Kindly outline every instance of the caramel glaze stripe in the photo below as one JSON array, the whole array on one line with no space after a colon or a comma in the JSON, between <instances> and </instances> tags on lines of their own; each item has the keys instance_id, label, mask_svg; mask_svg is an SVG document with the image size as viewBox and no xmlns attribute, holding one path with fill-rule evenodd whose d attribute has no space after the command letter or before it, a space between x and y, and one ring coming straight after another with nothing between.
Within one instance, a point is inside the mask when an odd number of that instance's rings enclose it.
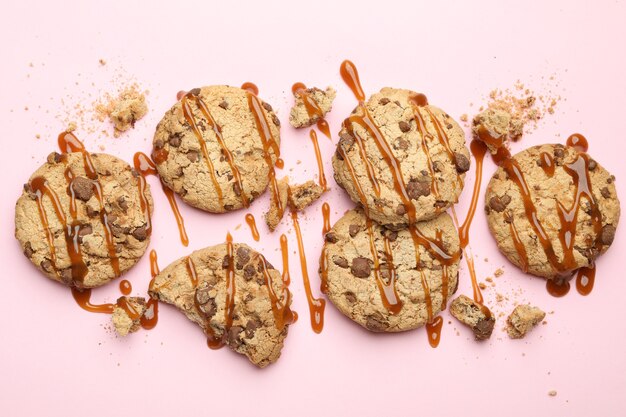
<instances>
[{"instance_id":1,"label":"caramel glaze stripe","mask_svg":"<svg viewBox=\"0 0 626 417\"><path fill-rule=\"evenodd\" d=\"M504 213L505 222L509 223L509 226L515 249L519 257L522 270L525 274L528 270L528 258L527 253L525 247L520 238L516 227L514 221L513 217L509 210Z\"/></svg>"},{"instance_id":2,"label":"caramel glaze stripe","mask_svg":"<svg viewBox=\"0 0 626 417\"><path fill-rule=\"evenodd\" d=\"M445 149L449 156L452 162L457 165L456 157L450 146L449 142L449 138L445 132L439 121L435 116L430 109L425 107L425 111L429 114L430 119L434 126L437 133L437 136L439 141ZM457 178L457 180L460 184L462 189L463 185L463 180L460 174L455 170Z\"/></svg>"},{"instance_id":3,"label":"caramel glaze stripe","mask_svg":"<svg viewBox=\"0 0 626 417\"><path fill-rule=\"evenodd\" d=\"M352 128L351 124L349 124L344 121L343 126L349 133L353 137L355 142L356 142L360 157L363 162L365 166L368 177L372 185L374 192L377 197L380 197L381 193L381 189L378 181L375 174L373 166L367 155L365 145L362 137Z\"/></svg>"},{"instance_id":4,"label":"caramel glaze stripe","mask_svg":"<svg viewBox=\"0 0 626 417\"><path fill-rule=\"evenodd\" d=\"M410 101L413 108L414 118L416 121L416 126L419 133L421 137L421 147L427 159L429 172L433 180L432 183L432 190L435 197L438 200L440 196L438 184L435 174L434 165L430 154L430 150L427 143L427 139L433 139L433 137L426 128L425 122L418 108Z\"/></svg>"},{"instance_id":5,"label":"caramel glaze stripe","mask_svg":"<svg viewBox=\"0 0 626 417\"><path fill-rule=\"evenodd\" d=\"M214 133L223 153L224 154L232 172L235 183L239 188L243 205L247 208L249 205L249 201L246 195L243 185L240 172L235 162L233 154L228 148L223 137L221 128L214 119L207 106L200 96L190 93L187 94L192 94L193 95L188 96L194 100L209 124L213 130Z\"/></svg>"},{"instance_id":6,"label":"caramel glaze stripe","mask_svg":"<svg viewBox=\"0 0 626 417\"><path fill-rule=\"evenodd\" d=\"M289 306L291 301L291 295L286 285L283 286L283 293L280 298L276 294L273 288L273 280L269 272L267 262L265 258L261 255L261 262L265 283L268 289L273 315L275 320L277 329L280 331L284 330L286 324L290 324L294 322L294 316Z\"/></svg>"}]
</instances>

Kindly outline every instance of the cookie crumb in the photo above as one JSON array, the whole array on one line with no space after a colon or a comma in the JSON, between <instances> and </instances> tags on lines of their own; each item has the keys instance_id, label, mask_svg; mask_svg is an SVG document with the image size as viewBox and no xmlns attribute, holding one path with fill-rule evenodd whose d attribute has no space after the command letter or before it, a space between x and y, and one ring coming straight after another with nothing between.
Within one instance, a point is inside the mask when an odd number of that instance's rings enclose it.
<instances>
[{"instance_id":1,"label":"cookie crumb","mask_svg":"<svg viewBox=\"0 0 626 417\"><path fill-rule=\"evenodd\" d=\"M557 395L557 391L555 390L550 390L548 393L548 395L553 397Z\"/></svg>"},{"instance_id":2,"label":"cookie crumb","mask_svg":"<svg viewBox=\"0 0 626 417\"><path fill-rule=\"evenodd\" d=\"M517 305L507 319L507 332L510 338L515 339L519 339L524 338L526 334L545 318L545 312L538 308L530 305Z\"/></svg>"},{"instance_id":3,"label":"cookie crumb","mask_svg":"<svg viewBox=\"0 0 626 417\"><path fill-rule=\"evenodd\" d=\"M499 277L503 275L504 274L504 270L501 268L499 268L494 271L494 276L498 278Z\"/></svg>"},{"instance_id":4,"label":"cookie crumb","mask_svg":"<svg viewBox=\"0 0 626 417\"><path fill-rule=\"evenodd\" d=\"M289 204L291 208L297 211L303 210L317 200L324 193L324 189L318 184L310 180L303 184L289 185Z\"/></svg>"},{"instance_id":5,"label":"cookie crumb","mask_svg":"<svg viewBox=\"0 0 626 417\"><path fill-rule=\"evenodd\" d=\"M104 59L100 58L99 60L99 64L102 66L106 65L106 61Z\"/></svg>"},{"instance_id":6,"label":"cookie crumb","mask_svg":"<svg viewBox=\"0 0 626 417\"><path fill-rule=\"evenodd\" d=\"M468 115L465 113L460 116L460 120L463 122L467 122L468 120Z\"/></svg>"},{"instance_id":7,"label":"cookie crumb","mask_svg":"<svg viewBox=\"0 0 626 417\"><path fill-rule=\"evenodd\" d=\"M136 122L145 116L148 110L145 98L145 92L139 91L138 85L132 85L123 90L116 98L108 94L105 97L105 102L96 103L95 110L99 121L103 121L108 117L115 127L114 136L119 137L122 133L134 127Z\"/></svg>"},{"instance_id":8,"label":"cookie crumb","mask_svg":"<svg viewBox=\"0 0 626 417\"><path fill-rule=\"evenodd\" d=\"M70 133L76 130L77 129L77 125L75 122L71 121L72 122L69 122L67 127L65 130L65 132Z\"/></svg>"},{"instance_id":9,"label":"cookie crumb","mask_svg":"<svg viewBox=\"0 0 626 417\"><path fill-rule=\"evenodd\" d=\"M142 297L133 297L121 296L117 301L112 316L112 322L117 334L123 337L138 330L141 326L140 320L146 310L146 300Z\"/></svg>"},{"instance_id":10,"label":"cookie crumb","mask_svg":"<svg viewBox=\"0 0 626 417\"><path fill-rule=\"evenodd\" d=\"M491 312L486 306L479 304L465 295L461 295L453 300L449 308L450 313L458 320L472 329L476 340L484 340L489 339L493 331L495 324L495 318Z\"/></svg>"},{"instance_id":11,"label":"cookie crumb","mask_svg":"<svg viewBox=\"0 0 626 417\"><path fill-rule=\"evenodd\" d=\"M336 96L336 91L331 87L327 87L325 91L315 87L305 89L306 94L309 98L318 108L321 112L321 114L309 114L302 95L298 92L294 93L295 102L293 107L291 108L289 120L291 125L295 128L303 128L311 126L324 117L332 108L332 104Z\"/></svg>"}]
</instances>

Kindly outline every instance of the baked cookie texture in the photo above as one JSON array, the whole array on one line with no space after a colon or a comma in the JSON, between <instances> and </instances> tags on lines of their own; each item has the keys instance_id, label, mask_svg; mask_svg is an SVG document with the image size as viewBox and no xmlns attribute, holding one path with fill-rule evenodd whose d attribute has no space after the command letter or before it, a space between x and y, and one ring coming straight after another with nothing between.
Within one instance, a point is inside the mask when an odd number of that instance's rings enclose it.
<instances>
[{"instance_id":1,"label":"baked cookie texture","mask_svg":"<svg viewBox=\"0 0 626 417\"><path fill-rule=\"evenodd\" d=\"M476 340L484 340L489 339L493 331L495 324L495 318L491 312L486 308L465 295L461 295L452 301L449 310L452 316L472 329Z\"/></svg>"},{"instance_id":2,"label":"baked cookie texture","mask_svg":"<svg viewBox=\"0 0 626 417\"><path fill-rule=\"evenodd\" d=\"M289 195L289 183L288 177L284 177L277 181L278 193L271 193L270 198L270 205L268 211L265 215L265 221L271 231L274 231L280 223L285 212L287 211L287 207Z\"/></svg>"},{"instance_id":3,"label":"baked cookie texture","mask_svg":"<svg viewBox=\"0 0 626 417\"><path fill-rule=\"evenodd\" d=\"M59 154L53 151L48 157L46 163L36 170L25 185L22 194L17 201L15 211L15 235L28 259L48 278L72 287L81 288L91 288L103 285L114 279L116 275L106 238L105 226L101 216L101 208L93 181L87 177L82 153ZM148 247L150 239L148 220L141 208L140 175L125 162L111 155L92 153L91 157L102 192L102 206L105 213L121 275L136 264ZM54 248L53 252L48 241L48 236L39 211L37 193L32 184L37 177L43 179L58 201L62 214L75 237L76 247L80 250L86 273L83 279L77 279L72 273L73 263L69 252L65 226L58 216L52 199L46 194L42 194L41 200ZM149 184L145 184L144 198L150 213L154 210ZM76 218L71 214L72 192L75 196ZM74 239L70 237L69 242L74 248ZM65 178L69 172L73 180Z\"/></svg>"},{"instance_id":4,"label":"baked cookie texture","mask_svg":"<svg viewBox=\"0 0 626 417\"><path fill-rule=\"evenodd\" d=\"M398 162L408 196L415 207L415 222L432 219L456 202L463 188L464 173L470 168L470 154L465 145L465 135L458 123L442 110L431 105L413 106L409 99L418 93L403 89L383 88L380 92L372 95L365 106L393 156ZM409 224L409 216L394 182L393 169L380 151L371 129L367 129L360 123L351 123L349 118L343 123L337 150L332 160L336 182L347 191L353 201L367 206L371 218L390 228L399 229ZM358 106L350 117L363 117L365 113L363 107ZM371 178L378 182L380 190L379 196ZM417 120L414 110L421 116ZM350 164L343 159L348 157Z\"/></svg>"},{"instance_id":5,"label":"baked cookie texture","mask_svg":"<svg viewBox=\"0 0 626 417\"><path fill-rule=\"evenodd\" d=\"M429 318L426 297L421 278L427 282L432 302L432 318L444 308L448 298L456 291L458 283L458 258L445 268L447 280L444 280L444 269L440 261L435 259L425 246L417 245L420 265L416 268L415 246L408 230L392 231L372 222L371 227L373 241L380 264L379 275L387 283L391 275L388 268L391 264L385 254L385 235L390 246L397 281L395 286L399 300L404 304L398 314L391 314L385 305L377 282L374 259L371 249L366 217L362 209L352 209L340 218L326 235L320 266L320 273L324 279L324 263L326 263L327 297L344 315L369 330L377 332L397 332L413 329L426 324ZM458 234L449 215L443 214L432 220L418 223L418 230L432 240L441 232L441 245L447 254L456 254L460 251ZM444 291L448 295L444 301Z\"/></svg>"},{"instance_id":6,"label":"baked cookie texture","mask_svg":"<svg viewBox=\"0 0 626 417\"><path fill-rule=\"evenodd\" d=\"M545 318L546 313L537 307L526 305L517 305L507 319L507 332L509 336L514 339L519 339L524 337L531 330Z\"/></svg>"},{"instance_id":7,"label":"baked cookie texture","mask_svg":"<svg viewBox=\"0 0 626 417\"><path fill-rule=\"evenodd\" d=\"M230 260L226 243L199 250L170 264L156 277L149 291L150 296L177 307L192 321L198 324L207 334L223 340L235 352L245 355L255 366L264 367L278 360L289 326L288 322L282 324L273 311L273 305L268 285L263 270L264 257L245 244L233 243L233 255L235 283L235 294L232 326L228 327L226 321L227 276ZM291 296L289 290L282 280L280 272L267 262L267 269L273 294L286 300L287 312L291 301ZM191 259L197 280L195 286L188 259Z\"/></svg>"},{"instance_id":8,"label":"baked cookie texture","mask_svg":"<svg viewBox=\"0 0 626 417\"><path fill-rule=\"evenodd\" d=\"M271 168L266 161L264 144L248 100L248 92L237 87L223 86L211 86L192 90L188 93L200 98L221 132L224 144L232 156L234 169L222 147L214 129L198 104L192 99L179 101L167 112L157 126L153 142L153 156L160 176L164 183L189 204L197 208L214 213L224 213L245 207L243 193L249 204L265 191L269 181L268 173ZM269 104L261 101L261 111L276 145L280 145L280 121ZM186 101L189 106L189 115L198 127L197 132L184 116L183 105ZM278 157L270 145L267 151L273 165ZM208 155L208 162L204 155L203 144ZM237 182L236 170L242 183Z\"/></svg>"},{"instance_id":9,"label":"baked cookie texture","mask_svg":"<svg viewBox=\"0 0 626 417\"><path fill-rule=\"evenodd\" d=\"M289 204L291 208L297 211L301 211L319 199L324 192L324 190L320 185L315 182L310 180L302 184L289 185Z\"/></svg>"},{"instance_id":10,"label":"baked cookie texture","mask_svg":"<svg viewBox=\"0 0 626 417\"><path fill-rule=\"evenodd\" d=\"M146 310L146 300L142 297L134 297L122 296L117 301L112 316L112 323L117 334L123 337L135 332L139 330L141 326L141 318Z\"/></svg>"},{"instance_id":11,"label":"baked cookie texture","mask_svg":"<svg viewBox=\"0 0 626 417\"><path fill-rule=\"evenodd\" d=\"M135 127L135 122L146 116L148 109L145 99L145 95L134 90L129 90L121 95L119 100L110 114L109 117L115 128L115 136L118 137L121 133Z\"/></svg>"},{"instance_id":12,"label":"baked cookie texture","mask_svg":"<svg viewBox=\"0 0 626 417\"><path fill-rule=\"evenodd\" d=\"M517 141L522 137L524 125L520 118L513 118L509 112L499 109L493 109L489 108L476 115L472 121L472 134L474 138L484 141L490 153L496 154L499 148L503 146L508 148L509 141Z\"/></svg>"},{"instance_id":13,"label":"baked cookie texture","mask_svg":"<svg viewBox=\"0 0 626 417\"><path fill-rule=\"evenodd\" d=\"M514 264L529 273L549 279L571 274L574 269L591 266L597 257L606 251L612 243L620 218L620 206L614 182L615 178L588 155L579 153L576 149L557 144L547 144L529 148L512 157L512 161L518 165L526 186L521 188L503 167L498 168L489 182L485 196L485 207L489 228L501 252ZM532 223L532 216L528 215L523 196L524 188L529 194L529 201L536 210L537 221L543 229L558 263L565 263L565 256L571 256L571 265L564 269L552 264ZM577 183L581 192L587 188L585 172L588 174L590 189L597 206L599 219L599 231L594 230L593 206L584 194L580 197L579 208L575 209ZM559 211L568 212L574 208L572 214L575 228L571 241L571 249L567 249L569 238L565 222L561 221ZM589 158L586 170L584 157Z\"/></svg>"},{"instance_id":14,"label":"baked cookie texture","mask_svg":"<svg viewBox=\"0 0 626 417\"><path fill-rule=\"evenodd\" d=\"M305 90L307 95L317 106L322 113L321 115L317 114L309 114L303 99L300 93L294 93L295 102L293 107L291 108L289 120L291 125L295 128L301 128L308 127L314 124L324 117L332 108L332 104L336 96L336 92L332 87L328 87L324 90L314 87Z\"/></svg>"}]
</instances>

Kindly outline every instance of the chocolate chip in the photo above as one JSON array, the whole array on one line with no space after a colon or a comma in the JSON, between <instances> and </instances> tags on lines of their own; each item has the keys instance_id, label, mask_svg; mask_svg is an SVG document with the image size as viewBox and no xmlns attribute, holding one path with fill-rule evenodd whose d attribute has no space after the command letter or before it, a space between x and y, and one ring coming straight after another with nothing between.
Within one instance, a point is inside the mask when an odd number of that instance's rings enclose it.
<instances>
[{"instance_id":1,"label":"chocolate chip","mask_svg":"<svg viewBox=\"0 0 626 417\"><path fill-rule=\"evenodd\" d=\"M265 102L263 102L262 105L265 110L269 112L271 112L273 109L271 105Z\"/></svg>"},{"instance_id":2,"label":"chocolate chip","mask_svg":"<svg viewBox=\"0 0 626 417\"><path fill-rule=\"evenodd\" d=\"M329 232L325 234L325 241L331 243L335 243L339 240L338 239L335 233L331 232Z\"/></svg>"},{"instance_id":3,"label":"chocolate chip","mask_svg":"<svg viewBox=\"0 0 626 417\"><path fill-rule=\"evenodd\" d=\"M238 182L235 182L233 185L233 190L236 196L241 196L241 189Z\"/></svg>"},{"instance_id":4,"label":"chocolate chip","mask_svg":"<svg viewBox=\"0 0 626 417\"><path fill-rule=\"evenodd\" d=\"M132 233L132 236L139 241L144 241L148 236L147 229L145 225L135 229Z\"/></svg>"},{"instance_id":5,"label":"chocolate chip","mask_svg":"<svg viewBox=\"0 0 626 417\"><path fill-rule=\"evenodd\" d=\"M26 242L23 252L26 257L31 258L34 252L34 251L30 242Z\"/></svg>"},{"instance_id":6,"label":"chocolate chip","mask_svg":"<svg viewBox=\"0 0 626 417\"><path fill-rule=\"evenodd\" d=\"M595 170L597 166L597 162L595 160L591 159L590 159L588 163L588 169L589 171L593 171Z\"/></svg>"},{"instance_id":7,"label":"chocolate chip","mask_svg":"<svg viewBox=\"0 0 626 417\"><path fill-rule=\"evenodd\" d=\"M493 316L487 319L481 318L472 329L476 340L484 340L489 339L493 331L495 324L495 320Z\"/></svg>"},{"instance_id":8,"label":"chocolate chip","mask_svg":"<svg viewBox=\"0 0 626 417\"><path fill-rule=\"evenodd\" d=\"M53 266L50 260L46 259L44 259L44 260L40 262L40 267L46 272L52 272L53 268Z\"/></svg>"},{"instance_id":9,"label":"chocolate chip","mask_svg":"<svg viewBox=\"0 0 626 417\"><path fill-rule=\"evenodd\" d=\"M181 143L181 137L177 135L176 135L169 137L169 144L174 147L179 147Z\"/></svg>"},{"instance_id":10,"label":"chocolate chip","mask_svg":"<svg viewBox=\"0 0 626 417\"><path fill-rule=\"evenodd\" d=\"M193 162L192 163L197 161L199 156L197 151L189 151L186 155L189 161Z\"/></svg>"},{"instance_id":11,"label":"chocolate chip","mask_svg":"<svg viewBox=\"0 0 626 417\"><path fill-rule=\"evenodd\" d=\"M381 332L387 329L388 325L385 323L383 318L379 316L375 316L373 315L367 317L366 324L365 323L366 328L372 331L379 332Z\"/></svg>"},{"instance_id":12,"label":"chocolate chip","mask_svg":"<svg viewBox=\"0 0 626 417\"><path fill-rule=\"evenodd\" d=\"M402 132L405 133L410 131L411 129L410 124L405 121L400 121L399 123L399 127Z\"/></svg>"},{"instance_id":13,"label":"chocolate chip","mask_svg":"<svg viewBox=\"0 0 626 417\"><path fill-rule=\"evenodd\" d=\"M120 243L116 245L115 250L116 253L121 253L124 248L124 245Z\"/></svg>"},{"instance_id":14,"label":"chocolate chip","mask_svg":"<svg viewBox=\"0 0 626 417\"><path fill-rule=\"evenodd\" d=\"M349 266L347 259L341 256L333 256L333 258L332 259L335 264L341 268L347 269Z\"/></svg>"},{"instance_id":15,"label":"chocolate chip","mask_svg":"<svg viewBox=\"0 0 626 417\"><path fill-rule=\"evenodd\" d=\"M446 201L438 200L434 203L434 207L438 208L436 209L441 209L447 207L448 205L448 203Z\"/></svg>"},{"instance_id":16,"label":"chocolate chip","mask_svg":"<svg viewBox=\"0 0 626 417\"><path fill-rule=\"evenodd\" d=\"M412 178L407 185L407 192L410 198L416 200L421 196L426 196L430 195L431 191L429 183L421 182L416 179Z\"/></svg>"},{"instance_id":17,"label":"chocolate chip","mask_svg":"<svg viewBox=\"0 0 626 417\"><path fill-rule=\"evenodd\" d=\"M243 270L246 281L249 281L255 277L258 273L253 264L247 264Z\"/></svg>"},{"instance_id":18,"label":"chocolate chip","mask_svg":"<svg viewBox=\"0 0 626 417\"><path fill-rule=\"evenodd\" d=\"M397 241L396 240L398 236L398 232L397 231L387 230L384 233L387 239L391 242Z\"/></svg>"},{"instance_id":19,"label":"chocolate chip","mask_svg":"<svg viewBox=\"0 0 626 417\"><path fill-rule=\"evenodd\" d=\"M126 212L129 206L124 196L122 196L117 199L118 206L125 212Z\"/></svg>"},{"instance_id":20,"label":"chocolate chip","mask_svg":"<svg viewBox=\"0 0 626 417\"><path fill-rule=\"evenodd\" d=\"M357 298L355 294L351 292L345 292L344 295L346 299L349 303L354 304L357 300Z\"/></svg>"},{"instance_id":21,"label":"chocolate chip","mask_svg":"<svg viewBox=\"0 0 626 417\"><path fill-rule=\"evenodd\" d=\"M222 268L225 269L229 268L230 264L230 257L226 254L223 259L222 264Z\"/></svg>"},{"instance_id":22,"label":"chocolate chip","mask_svg":"<svg viewBox=\"0 0 626 417\"><path fill-rule=\"evenodd\" d=\"M81 225L79 230L78 233L79 236L82 237L86 236L93 233L93 229L91 225L89 224L84 224L82 225Z\"/></svg>"},{"instance_id":23,"label":"chocolate chip","mask_svg":"<svg viewBox=\"0 0 626 417\"><path fill-rule=\"evenodd\" d=\"M605 198L610 198L611 194L608 188L609 187L603 187L601 190L601 195Z\"/></svg>"},{"instance_id":24,"label":"chocolate chip","mask_svg":"<svg viewBox=\"0 0 626 417\"><path fill-rule=\"evenodd\" d=\"M602 229L601 235L600 238L601 243L607 246L612 244L613 241L615 236L616 229L613 225L607 224Z\"/></svg>"},{"instance_id":25,"label":"chocolate chip","mask_svg":"<svg viewBox=\"0 0 626 417\"><path fill-rule=\"evenodd\" d=\"M358 233L360 230L360 226L356 224L353 224L349 225L349 235L354 238Z\"/></svg>"},{"instance_id":26,"label":"chocolate chip","mask_svg":"<svg viewBox=\"0 0 626 417\"><path fill-rule=\"evenodd\" d=\"M443 171L443 164L439 161L435 161L433 164L433 170L438 173Z\"/></svg>"},{"instance_id":27,"label":"chocolate chip","mask_svg":"<svg viewBox=\"0 0 626 417\"><path fill-rule=\"evenodd\" d=\"M194 88L190 90L189 93L190 94L194 96L196 96L200 94L201 90L200 88Z\"/></svg>"},{"instance_id":28,"label":"chocolate chip","mask_svg":"<svg viewBox=\"0 0 626 417\"><path fill-rule=\"evenodd\" d=\"M388 98L384 97L379 100L379 104L384 106L385 105L389 103L391 101Z\"/></svg>"},{"instance_id":29,"label":"chocolate chip","mask_svg":"<svg viewBox=\"0 0 626 417\"><path fill-rule=\"evenodd\" d=\"M157 139L154 143L154 148L157 150L159 150L163 148L164 147L164 143L163 140L159 139Z\"/></svg>"},{"instance_id":30,"label":"chocolate chip","mask_svg":"<svg viewBox=\"0 0 626 417\"><path fill-rule=\"evenodd\" d=\"M339 146L346 150L350 149L350 148L353 144L355 140L354 138L350 133L346 131L342 131L339 136L340 136L340 139L338 145Z\"/></svg>"},{"instance_id":31,"label":"chocolate chip","mask_svg":"<svg viewBox=\"0 0 626 417\"><path fill-rule=\"evenodd\" d=\"M563 148L559 147L558 147L554 149L553 153L555 158L559 158L560 159L564 157L564 152Z\"/></svg>"},{"instance_id":32,"label":"chocolate chip","mask_svg":"<svg viewBox=\"0 0 626 417\"><path fill-rule=\"evenodd\" d=\"M468 159L465 155L458 153L454 153L454 160L457 172L462 173L466 172L468 171L470 167L470 163Z\"/></svg>"},{"instance_id":33,"label":"chocolate chip","mask_svg":"<svg viewBox=\"0 0 626 417\"><path fill-rule=\"evenodd\" d=\"M281 124L280 120L278 118L275 114L272 114L272 119L273 123L277 126L280 126Z\"/></svg>"},{"instance_id":34,"label":"chocolate chip","mask_svg":"<svg viewBox=\"0 0 626 417\"><path fill-rule=\"evenodd\" d=\"M241 246L237 248L236 255L236 261L237 259L236 265L237 269L242 269L244 265L248 263L250 259L250 251L246 248Z\"/></svg>"},{"instance_id":35,"label":"chocolate chip","mask_svg":"<svg viewBox=\"0 0 626 417\"><path fill-rule=\"evenodd\" d=\"M75 197L83 201L88 201L92 197L93 193L93 185L92 181L84 177L79 176L73 179L71 183L71 187L74 193Z\"/></svg>"},{"instance_id":36,"label":"chocolate chip","mask_svg":"<svg viewBox=\"0 0 626 417\"><path fill-rule=\"evenodd\" d=\"M404 215L406 213L406 209L403 204L400 204L396 207L395 212L398 215Z\"/></svg>"},{"instance_id":37,"label":"chocolate chip","mask_svg":"<svg viewBox=\"0 0 626 417\"><path fill-rule=\"evenodd\" d=\"M47 162L50 164L54 164L58 163L63 159L62 155L56 152L52 152L54 153L49 154L47 158Z\"/></svg>"},{"instance_id":38,"label":"chocolate chip","mask_svg":"<svg viewBox=\"0 0 626 417\"><path fill-rule=\"evenodd\" d=\"M509 196L507 195L501 197L496 196L492 197L489 201L489 207L499 213L505 210L506 207L511 200Z\"/></svg>"},{"instance_id":39,"label":"chocolate chip","mask_svg":"<svg viewBox=\"0 0 626 417\"><path fill-rule=\"evenodd\" d=\"M254 318L249 320L246 324L245 331L246 338L250 339L253 338L256 331L260 326L261 328L261 323L259 319L258 318Z\"/></svg>"},{"instance_id":40,"label":"chocolate chip","mask_svg":"<svg viewBox=\"0 0 626 417\"><path fill-rule=\"evenodd\" d=\"M199 305L203 305L207 303L211 298L209 292L212 287L209 287L208 284L204 283L201 286L196 289L195 294L195 300Z\"/></svg>"},{"instance_id":41,"label":"chocolate chip","mask_svg":"<svg viewBox=\"0 0 626 417\"><path fill-rule=\"evenodd\" d=\"M91 206L87 205L86 208L86 210L88 217L93 218L99 215L99 211L92 208Z\"/></svg>"},{"instance_id":42,"label":"chocolate chip","mask_svg":"<svg viewBox=\"0 0 626 417\"><path fill-rule=\"evenodd\" d=\"M370 261L366 258L358 257L353 259L351 268L351 272L355 277L362 278L368 278L371 272Z\"/></svg>"},{"instance_id":43,"label":"chocolate chip","mask_svg":"<svg viewBox=\"0 0 626 417\"><path fill-rule=\"evenodd\" d=\"M397 149L407 150L409 147L409 142L404 139L399 137L400 138L397 138L394 144L394 147Z\"/></svg>"},{"instance_id":44,"label":"chocolate chip","mask_svg":"<svg viewBox=\"0 0 626 417\"><path fill-rule=\"evenodd\" d=\"M228 109L229 105L228 104L225 100L222 100L219 104L218 106L225 110Z\"/></svg>"},{"instance_id":45,"label":"chocolate chip","mask_svg":"<svg viewBox=\"0 0 626 417\"><path fill-rule=\"evenodd\" d=\"M242 345L243 343L241 339L240 335L244 329L240 326L234 326L229 329L228 328L228 333L227 337L229 346L233 348L236 348Z\"/></svg>"}]
</instances>

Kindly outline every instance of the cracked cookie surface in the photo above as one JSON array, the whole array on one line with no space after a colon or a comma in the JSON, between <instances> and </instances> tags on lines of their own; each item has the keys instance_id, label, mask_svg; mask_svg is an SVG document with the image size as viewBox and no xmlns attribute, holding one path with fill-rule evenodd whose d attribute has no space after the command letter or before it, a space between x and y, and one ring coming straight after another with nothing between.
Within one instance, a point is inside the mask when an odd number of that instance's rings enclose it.
<instances>
[{"instance_id":1,"label":"cracked cookie surface","mask_svg":"<svg viewBox=\"0 0 626 417\"><path fill-rule=\"evenodd\" d=\"M464 173L470 168L469 152L465 145L464 131L449 115L436 107L428 105L417 105L411 100L418 94L408 90L388 88L383 88L380 92L372 95L364 106L377 128L366 128L362 123L350 122L353 118L364 117L365 111L360 105L343 124L337 149L332 161L336 182L346 190L354 202L367 205L371 218L391 228L398 229L416 221L432 219L456 202L463 188ZM394 169L381 151L375 139L376 135L380 136L397 162L408 197L415 208L415 219L411 222L393 175Z\"/></svg>"},{"instance_id":2,"label":"cracked cookie surface","mask_svg":"<svg viewBox=\"0 0 626 417\"><path fill-rule=\"evenodd\" d=\"M283 344L288 332L291 296L287 287L282 280L280 272L273 268L271 264L266 263L267 276L262 263L266 262L261 254L244 244L232 243L232 259L228 255L227 244L222 244L195 251L187 257L180 258L169 265L156 277L149 291L150 296L173 305L183 312L189 319L202 327L206 334L222 340L233 350L248 357L251 362L260 367L264 367L278 360ZM233 269L235 286L231 325L227 325L227 279L229 267ZM271 294L282 297L284 310L273 300Z\"/></svg>"},{"instance_id":3,"label":"cracked cookie surface","mask_svg":"<svg viewBox=\"0 0 626 417\"><path fill-rule=\"evenodd\" d=\"M347 212L326 235L320 269L323 281L326 273L327 289L326 293L331 302L346 316L367 329L377 332L396 332L413 329L425 325L429 319L428 302L432 305L432 317L436 317L458 286L458 259L444 268L423 245L417 245L420 268L416 268L416 255L414 242L408 230L392 231L372 222L370 226L376 254L372 253L366 217L361 209L354 209ZM435 240L440 233L443 250L450 255L460 251L458 234L449 215L442 214L433 220L418 223L417 228L426 237ZM388 266L393 265L396 278L395 289L403 306L397 314L391 314L384 303L376 276L375 255L379 260L378 274L387 283L391 273ZM426 296L422 280L426 281L431 297ZM387 257L385 248L388 243L391 257ZM444 302L444 292L447 296Z\"/></svg>"},{"instance_id":4,"label":"cracked cookie surface","mask_svg":"<svg viewBox=\"0 0 626 417\"><path fill-rule=\"evenodd\" d=\"M620 204L616 193L615 178L588 155L573 148L557 144L547 144L529 148L513 156L511 160L518 168L499 167L488 184L485 196L485 207L489 228L501 252L514 264L529 273L550 279L571 274L575 269L591 266L597 257L606 251L613 241L620 215ZM521 186L516 182L520 172L525 184ZM593 201L588 198L586 192L590 187Z\"/></svg>"},{"instance_id":5,"label":"cracked cookie surface","mask_svg":"<svg viewBox=\"0 0 626 417\"><path fill-rule=\"evenodd\" d=\"M153 142L153 156L160 176L164 183L190 205L214 213L228 212L245 207L266 190L269 180L268 175L270 168L266 160L266 149L258 123L249 101L249 93L237 87L223 86L210 86L192 90L169 110L157 126ZM268 134L278 147L280 144L279 121L271 106L260 99L261 105L258 110L265 121ZM268 146L267 152L273 166L277 158L273 146Z\"/></svg>"},{"instance_id":6,"label":"cracked cookie surface","mask_svg":"<svg viewBox=\"0 0 626 417\"><path fill-rule=\"evenodd\" d=\"M91 288L103 285L116 277L116 269L122 274L138 262L148 246L150 239L149 221L142 209L142 198L151 214L153 206L149 185L145 183L145 192L140 191L141 176L125 162L108 154L89 154L97 175L97 181L88 178L82 153L59 154L55 152L48 156L47 162L31 176L16 204L15 213L15 234L25 254L36 267L49 278L75 288ZM40 211L39 201L43 210L44 216ZM107 235L112 239L109 246ZM42 216L48 224L46 228ZM115 254L112 258L109 249ZM72 205L76 209L73 215ZM97 185L101 193L100 199ZM46 188L50 191L42 192Z\"/></svg>"}]
</instances>

